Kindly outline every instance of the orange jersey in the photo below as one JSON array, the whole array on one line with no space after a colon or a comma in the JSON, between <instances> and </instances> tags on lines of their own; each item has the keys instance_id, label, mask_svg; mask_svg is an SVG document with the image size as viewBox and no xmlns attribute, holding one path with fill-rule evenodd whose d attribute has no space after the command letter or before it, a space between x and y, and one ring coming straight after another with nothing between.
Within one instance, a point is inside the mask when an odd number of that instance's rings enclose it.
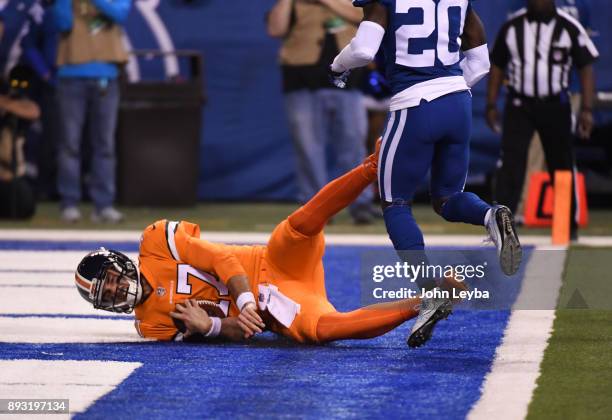
<instances>
[{"instance_id":1,"label":"orange jersey","mask_svg":"<svg viewBox=\"0 0 612 420\"><path fill-rule=\"evenodd\" d=\"M176 222L161 220L147 227L142 235L139 253L139 267L141 274L153 288L152 292L143 303L135 307L136 327L142 337L170 340L177 335L178 331L169 313L174 310L177 304L189 299L203 300L214 303L226 316L237 316L239 312L227 288L227 281L235 275L246 274L252 282L252 289L256 289L257 269L264 247L244 247L215 244L200 239L200 230L197 225L187 222Z\"/></svg>"},{"instance_id":2,"label":"orange jersey","mask_svg":"<svg viewBox=\"0 0 612 420\"><path fill-rule=\"evenodd\" d=\"M212 243L199 238L200 230L197 225L187 222L176 222L161 220L147 227L142 235L139 259L140 272L154 289L146 300L135 308L136 328L142 337L171 340L179 333L169 312L174 311L176 304L188 299L205 300L216 303L226 316L238 316L238 309L227 288L227 281L235 275L247 275L251 290L257 298L260 284L273 284L286 296L300 305L300 311L289 327L285 327L266 316L267 328L301 342L317 342L316 327L321 315L335 311L334 307L327 301L322 260L324 249L323 233L311 237L303 235L293 229L287 220L280 223L273 232L267 246L237 246Z\"/></svg>"}]
</instances>

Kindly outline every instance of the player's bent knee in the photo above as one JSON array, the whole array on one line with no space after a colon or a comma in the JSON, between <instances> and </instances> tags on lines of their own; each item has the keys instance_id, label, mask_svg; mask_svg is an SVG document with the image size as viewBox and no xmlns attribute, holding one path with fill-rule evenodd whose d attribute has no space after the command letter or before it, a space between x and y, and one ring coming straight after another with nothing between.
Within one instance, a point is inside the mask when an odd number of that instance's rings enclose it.
<instances>
[{"instance_id":1,"label":"player's bent knee","mask_svg":"<svg viewBox=\"0 0 612 420\"><path fill-rule=\"evenodd\" d=\"M443 217L442 211L444 204L448 201L448 197L444 198L433 199L432 202L432 206L435 212L439 215Z\"/></svg>"}]
</instances>

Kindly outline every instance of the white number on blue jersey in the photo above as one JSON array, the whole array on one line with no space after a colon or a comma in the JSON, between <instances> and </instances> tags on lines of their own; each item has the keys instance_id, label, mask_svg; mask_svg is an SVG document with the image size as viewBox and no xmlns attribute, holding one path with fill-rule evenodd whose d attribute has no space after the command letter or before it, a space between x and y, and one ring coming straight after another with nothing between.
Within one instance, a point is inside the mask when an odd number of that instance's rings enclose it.
<instances>
[{"instance_id":1,"label":"white number on blue jersey","mask_svg":"<svg viewBox=\"0 0 612 420\"><path fill-rule=\"evenodd\" d=\"M396 30L396 64L414 68L431 67L435 66L436 56L446 67L460 62L460 51L451 52L449 34L458 32L459 36L456 42L461 45L460 35L462 34L467 10L467 0L440 0L437 6L434 0L396 0L396 14L408 13L411 8L419 8L423 10L423 23L418 25L403 25ZM438 41L436 49L425 49L419 54L409 54L409 47L411 39L422 39L430 37L437 30ZM449 10L452 6L461 8L460 31L451 31L450 25Z\"/></svg>"}]
</instances>

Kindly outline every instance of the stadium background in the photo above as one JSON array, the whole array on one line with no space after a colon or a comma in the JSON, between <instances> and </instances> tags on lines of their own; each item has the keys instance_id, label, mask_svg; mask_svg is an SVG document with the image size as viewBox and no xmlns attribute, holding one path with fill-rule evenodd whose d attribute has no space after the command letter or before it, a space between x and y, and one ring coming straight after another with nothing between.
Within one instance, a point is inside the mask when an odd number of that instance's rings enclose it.
<instances>
[{"instance_id":1,"label":"stadium background","mask_svg":"<svg viewBox=\"0 0 612 420\"><path fill-rule=\"evenodd\" d=\"M203 113L198 196L204 200L290 200L295 198L293 151L282 101L280 72L277 59L280 42L267 36L265 25L265 13L275 4L273 0L249 1L245 0L221 1L199 0L188 2L173 0L158 2L137 1L127 23L127 30L132 46L137 49L159 49L164 30L175 49L201 50L204 58L206 92L208 99ZM487 174L494 169L499 148L499 138L488 129L484 121L484 98L486 83L481 82L474 91L474 129L472 147L471 176ZM612 19L612 11L609 0L591 0L592 27L598 32L595 42L602 56L596 65L597 90L612 91L612 29L609 24ZM473 2L486 27L491 45L514 0L478 1ZM162 75L161 67L150 66L142 71L142 78L156 78ZM161 17L161 22L152 23L144 18L152 13ZM610 120L610 116L600 115L598 121Z\"/></svg>"}]
</instances>

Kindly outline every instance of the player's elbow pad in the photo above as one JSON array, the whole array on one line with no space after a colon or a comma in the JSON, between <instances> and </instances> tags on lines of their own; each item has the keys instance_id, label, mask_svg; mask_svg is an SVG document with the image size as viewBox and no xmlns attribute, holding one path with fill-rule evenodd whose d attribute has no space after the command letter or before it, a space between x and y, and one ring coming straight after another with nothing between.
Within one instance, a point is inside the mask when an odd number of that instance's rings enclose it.
<instances>
[{"instance_id":1,"label":"player's elbow pad","mask_svg":"<svg viewBox=\"0 0 612 420\"><path fill-rule=\"evenodd\" d=\"M478 47L468 50L464 52L465 57L460 64L467 84L470 88L474 86L489 73L491 65L490 64L488 46L485 44Z\"/></svg>"},{"instance_id":2,"label":"player's elbow pad","mask_svg":"<svg viewBox=\"0 0 612 420\"><path fill-rule=\"evenodd\" d=\"M362 21L355 36L347 47L337 56L332 65L332 70L336 72L342 72L365 65L372 61L376 55L380 47L385 31L383 27L376 23L369 21Z\"/></svg>"}]
</instances>

